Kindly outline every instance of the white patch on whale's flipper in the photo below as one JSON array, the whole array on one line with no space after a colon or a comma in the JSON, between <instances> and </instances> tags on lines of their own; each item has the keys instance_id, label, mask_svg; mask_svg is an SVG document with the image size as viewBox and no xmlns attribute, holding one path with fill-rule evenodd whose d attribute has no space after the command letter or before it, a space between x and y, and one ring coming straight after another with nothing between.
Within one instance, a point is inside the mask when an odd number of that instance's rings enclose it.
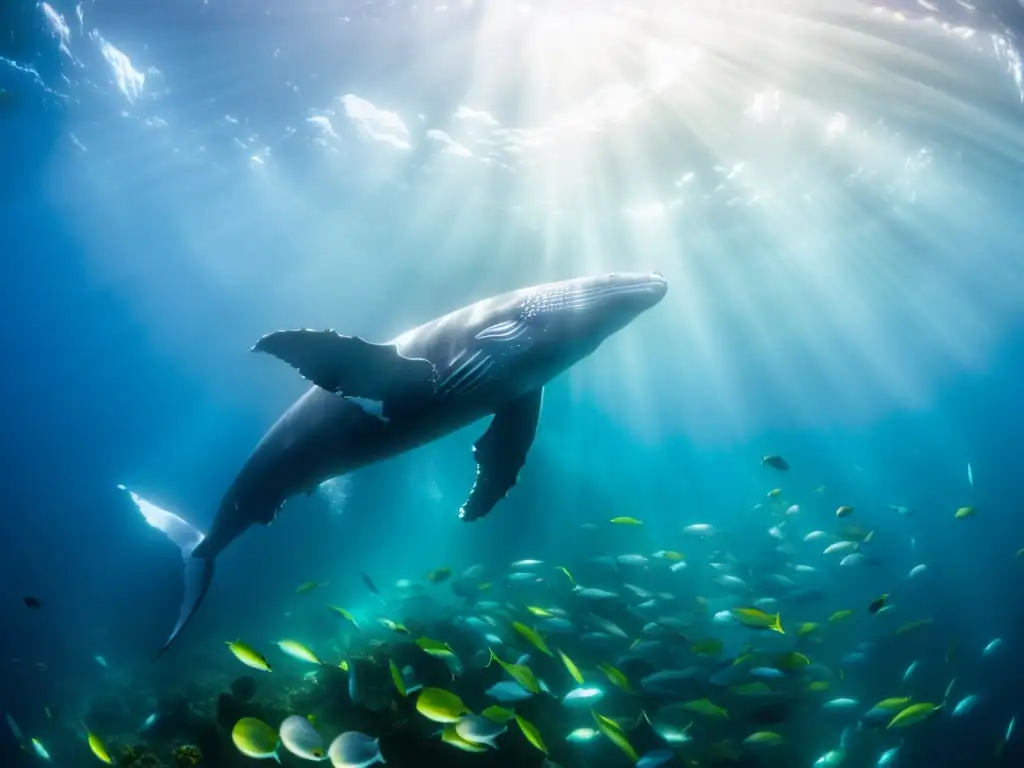
<instances>
[{"instance_id":1,"label":"white patch on whale's flipper","mask_svg":"<svg viewBox=\"0 0 1024 768\"><path fill-rule=\"evenodd\" d=\"M332 393L390 403L426 400L434 394L434 367L427 359L402 357L395 344L375 344L356 337L343 336L332 330L322 331L300 329L273 332L264 336L252 347L253 351L268 353L289 364L315 385Z\"/></svg>"},{"instance_id":2,"label":"white patch on whale's flipper","mask_svg":"<svg viewBox=\"0 0 1024 768\"><path fill-rule=\"evenodd\" d=\"M134 493L123 485L117 487L127 492L143 517L149 525L160 531L178 547L182 555L185 568L185 588L178 620L166 642L157 654L157 658L164 653L194 614L205 597L213 576L214 562L212 558L193 557L192 552L205 539L205 534L177 515L161 508Z\"/></svg>"},{"instance_id":3,"label":"white patch on whale's flipper","mask_svg":"<svg viewBox=\"0 0 1024 768\"><path fill-rule=\"evenodd\" d=\"M538 389L506 404L496 412L492 421L485 433L474 445L474 455L477 465L477 476L469 496L459 512L460 518L466 521L473 521L488 514L516 483L536 434L542 403L542 390Z\"/></svg>"}]
</instances>

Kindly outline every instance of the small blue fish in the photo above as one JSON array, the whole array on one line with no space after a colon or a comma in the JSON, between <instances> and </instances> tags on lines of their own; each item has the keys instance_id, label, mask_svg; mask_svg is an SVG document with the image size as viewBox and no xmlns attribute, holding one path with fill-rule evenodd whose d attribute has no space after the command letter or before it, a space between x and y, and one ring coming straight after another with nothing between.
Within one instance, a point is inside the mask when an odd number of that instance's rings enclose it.
<instances>
[{"instance_id":1,"label":"small blue fish","mask_svg":"<svg viewBox=\"0 0 1024 768\"><path fill-rule=\"evenodd\" d=\"M158 718L158 714L155 712L147 716L140 726L139 731L142 732L147 730L153 726L157 722Z\"/></svg>"},{"instance_id":2,"label":"small blue fish","mask_svg":"<svg viewBox=\"0 0 1024 768\"><path fill-rule=\"evenodd\" d=\"M95 655L94 659L100 666L105 668L109 668L108 663L104 656L100 655Z\"/></svg>"},{"instance_id":3,"label":"small blue fish","mask_svg":"<svg viewBox=\"0 0 1024 768\"><path fill-rule=\"evenodd\" d=\"M352 704L359 704L363 702L365 693L362 684L362 678L357 669L359 663L352 659L348 659L348 691Z\"/></svg>"},{"instance_id":4,"label":"small blue fish","mask_svg":"<svg viewBox=\"0 0 1024 768\"><path fill-rule=\"evenodd\" d=\"M33 738L31 741L32 746L37 755L42 759L50 762L51 758L48 752L41 742L37 738Z\"/></svg>"},{"instance_id":5,"label":"small blue fish","mask_svg":"<svg viewBox=\"0 0 1024 768\"><path fill-rule=\"evenodd\" d=\"M775 668L769 667L757 667L750 670L751 675L762 678L775 679L781 678L785 676L783 672Z\"/></svg>"},{"instance_id":6,"label":"small blue fish","mask_svg":"<svg viewBox=\"0 0 1024 768\"><path fill-rule=\"evenodd\" d=\"M1000 647L1002 643L1002 639L996 638L986 645L982 652L984 656L988 656L995 651Z\"/></svg>"},{"instance_id":7,"label":"small blue fish","mask_svg":"<svg viewBox=\"0 0 1024 768\"><path fill-rule=\"evenodd\" d=\"M903 676L903 681L905 682L909 681L909 680L919 665L919 661L915 660L914 662L909 665Z\"/></svg>"},{"instance_id":8,"label":"small blue fish","mask_svg":"<svg viewBox=\"0 0 1024 768\"><path fill-rule=\"evenodd\" d=\"M859 704L858 700L850 698L836 698L824 704L824 709L835 710L848 710L857 707Z\"/></svg>"},{"instance_id":9,"label":"small blue fish","mask_svg":"<svg viewBox=\"0 0 1024 768\"><path fill-rule=\"evenodd\" d=\"M977 705L979 698L977 695L968 695L959 702L954 709L952 714L954 717L966 715Z\"/></svg>"},{"instance_id":10,"label":"small blue fish","mask_svg":"<svg viewBox=\"0 0 1024 768\"><path fill-rule=\"evenodd\" d=\"M505 703L523 701L531 698L533 694L514 681L507 680L495 684L485 691L486 695L499 701Z\"/></svg>"},{"instance_id":11,"label":"small blue fish","mask_svg":"<svg viewBox=\"0 0 1024 768\"><path fill-rule=\"evenodd\" d=\"M843 763L845 756L845 751L841 750L832 750L826 753L817 759L814 764L814 768L836 768Z\"/></svg>"},{"instance_id":12,"label":"small blue fish","mask_svg":"<svg viewBox=\"0 0 1024 768\"><path fill-rule=\"evenodd\" d=\"M654 750L643 755L636 764L635 768L657 768L667 763L673 759L675 753L670 750Z\"/></svg>"},{"instance_id":13,"label":"small blue fish","mask_svg":"<svg viewBox=\"0 0 1024 768\"><path fill-rule=\"evenodd\" d=\"M556 633L563 634L575 631L575 627L569 620L562 618L555 617L553 618L545 618L537 624L537 628L543 630L548 633Z\"/></svg>"},{"instance_id":14,"label":"small blue fish","mask_svg":"<svg viewBox=\"0 0 1024 768\"><path fill-rule=\"evenodd\" d=\"M605 692L601 689L596 687L581 687L569 691L564 697L562 702L563 706L570 708L589 707L593 706L605 696Z\"/></svg>"},{"instance_id":15,"label":"small blue fish","mask_svg":"<svg viewBox=\"0 0 1024 768\"><path fill-rule=\"evenodd\" d=\"M6 717L7 723L16 740L20 743L24 742L24 736L20 728L11 715L7 712Z\"/></svg>"},{"instance_id":16,"label":"small blue fish","mask_svg":"<svg viewBox=\"0 0 1024 768\"><path fill-rule=\"evenodd\" d=\"M843 750L850 750L853 746L861 730L849 727L845 727L841 734L840 741L840 745Z\"/></svg>"},{"instance_id":17,"label":"small blue fish","mask_svg":"<svg viewBox=\"0 0 1024 768\"><path fill-rule=\"evenodd\" d=\"M582 727L574 730L567 735L566 740L571 743L585 743L593 740L599 736L600 732L593 728Z\"/></svg>"},{"instance_id":18,"label":"small blue fish","mask_svg":"<svg viewBox=\"0 0 1024 768\"><path fill-rule=\"evenodd\" d=\"M899 747L895 747L887 750L881 754L876 763L876 768L884 768L893 764L897 758Z\"/></svg>"}]
</instances>

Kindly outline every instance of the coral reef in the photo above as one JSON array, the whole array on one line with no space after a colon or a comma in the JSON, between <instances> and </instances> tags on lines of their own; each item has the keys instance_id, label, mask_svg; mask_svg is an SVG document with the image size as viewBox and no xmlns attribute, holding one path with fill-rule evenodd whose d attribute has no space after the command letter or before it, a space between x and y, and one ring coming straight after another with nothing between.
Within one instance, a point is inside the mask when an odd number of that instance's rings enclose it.
<instances>
[{"instance_id":1,"label":"coral reef","mask_svg":"<svg viewBox=\"0 0 1024 768\"><path fill-rule=\"evenodd\" d=\"M194 768L200 764L202 760L202 754L198 746L187 744L176 747L172 754L174 768Z\"/></svg>"},{"instance_id":2,"label":"coral reef","mask_svg":"<svg viewBox=\"0 0 1024 768\"><path fill-rule=\"evenodd\" d=\"M123 768L164 768L162 763L157 756L150 751L146 745L138 744L136 745L127 745L122 748L120 754L117 764Z\"/></svg>"}]
</instances>

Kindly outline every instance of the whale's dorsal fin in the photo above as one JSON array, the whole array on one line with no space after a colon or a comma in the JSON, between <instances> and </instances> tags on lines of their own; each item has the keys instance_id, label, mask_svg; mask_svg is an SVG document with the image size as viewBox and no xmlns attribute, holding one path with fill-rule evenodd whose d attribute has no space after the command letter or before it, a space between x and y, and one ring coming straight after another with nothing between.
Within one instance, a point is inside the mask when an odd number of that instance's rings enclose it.
<instances>
[{"instance_id":1,"label":"whale's dorsal fin","mask_svg":"<svg viewBox=\"0 0 1024 768\"><path fill-rule=\"evenodd\" d=\"M473 521L488 514L516 483L521 469L535 437L542 403L542 390L538 389L506 404L496 412L492 421L485 433L474 445L474 455L477 465L477 476L469 496L459 513L460 518L466 521Z\"/></svg>"},{"instance_id":2,"label":"whale's dorsal fin","mask_svg":"<svg viewBox=\"0 0 1024 768\"><path fill-rule=\"evenodd\" d=\"M343 336L332 330L323 331L299 329L277 331L264 336L252 347L253 351L268 353L287 363L315 385L336 394L379 401L386 405L399 400L427 398L434 392L434 366L425 359L403 357L394 344L375 344L356 337Z\"/></svg>"}]
</instances>

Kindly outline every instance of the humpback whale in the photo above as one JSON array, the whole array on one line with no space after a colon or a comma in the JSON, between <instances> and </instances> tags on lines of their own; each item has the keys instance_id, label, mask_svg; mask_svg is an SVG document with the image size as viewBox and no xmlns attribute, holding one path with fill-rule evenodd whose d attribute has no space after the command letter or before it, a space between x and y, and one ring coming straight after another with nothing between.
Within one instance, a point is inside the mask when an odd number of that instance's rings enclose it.
<instances>
[{"instance_id":1,"label":"humpback whale","mask_svg":"<svg viewBox=\"0 0 1024 768\"><path fill-rule=\"evenodd\" d=\"M177 622L157 656L164 653L198 609L211 585L216 555L254 523L270 524L290 496L314 491L323 481L414 449L490 415L493 420L472 447L477 469L474 483L458 514L463 521L474 521L488 514L514 486L536 434L544 384L595 351L602 342L665 297L668 282L658 273L611 273L529 287L480 301L409 330L386 343L375 343L329 330L281 330L260 338L252 349L275 357L296 369L313 386L283 413L260 440L225 493L208 533L126 489L147 522L179 546L185 565L185 592Z\"/></svg>"}]
</instances>

